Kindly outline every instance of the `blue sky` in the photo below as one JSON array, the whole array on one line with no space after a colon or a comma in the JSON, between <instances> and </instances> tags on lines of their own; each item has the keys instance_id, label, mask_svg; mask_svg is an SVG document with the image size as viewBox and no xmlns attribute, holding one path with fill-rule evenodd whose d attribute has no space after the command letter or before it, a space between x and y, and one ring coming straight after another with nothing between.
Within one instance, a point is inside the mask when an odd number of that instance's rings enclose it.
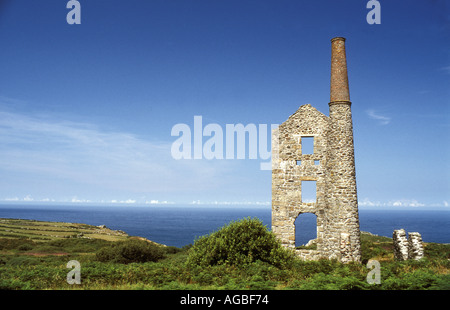
<instances>
[{"instance_id":1,"label":"blue sky","mask_svg":"<svg viewBox=\"0 0 450 310\"><path fill-rule=\"evenodd\" d=\"M176 1L145 1L81 0L81 25L68 25L66 0L15 0L0 3L0 201L140 203L162 201L178 203L203 202L224 202L271 203L271 172L260 169L261 159L232 160L175 160L171 155L171 146L177 137L171 136L172 127L181 122L193 127L195 115L202 116L203 126L213 123L225 128L226 124L281 124L302 105L309 103L328 116L331 37L345 36L353 117L359 206L387 206L447 207L450 202L449 130L450 78L450 6L446 0L420 1L381 0L381 25L368 25L366 0L332 1L231 1L180 0Z\"/></svg>"}]
</instances>

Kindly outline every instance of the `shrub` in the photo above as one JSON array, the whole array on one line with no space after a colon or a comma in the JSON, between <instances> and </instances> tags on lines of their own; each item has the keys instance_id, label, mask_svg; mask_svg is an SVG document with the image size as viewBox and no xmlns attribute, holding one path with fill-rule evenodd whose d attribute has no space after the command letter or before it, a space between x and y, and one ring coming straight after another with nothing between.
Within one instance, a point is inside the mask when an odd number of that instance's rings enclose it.
<instances>
[{"instance_id":1,"label":"shrub","mask_svg":"<svg viewBox=\"0 0 450 310\"><path fill-rule=\"evenodd\" d=\"M122 263L126 264L136 262L140 263L145 262L153 262L163 258L164 256L164 252L160 246L150 243L146 241L138 240L128 240L124 241L118 242L109 247L105 247L101 249L97 252L96 257L99 261L104 262L111 262Z\"/></svg>"},{"instance_id":2,"label":"shrub","mask_svg":"<svg viewBox=\"0 0 450 310\"><path fill-rule=\"evenodd\" d=\"M223 227L219 230L209 235L198 238L190 250L187 262L187 266L205 266L226 264L235 265L247 264L259 260L277 266L285 266L293 260L293 256L291 252L282 247L280 242L276 239L275 235L266 228L259 219L253 219L247 218L242 220L233 222Z\"/></svg>"}]
</instances>

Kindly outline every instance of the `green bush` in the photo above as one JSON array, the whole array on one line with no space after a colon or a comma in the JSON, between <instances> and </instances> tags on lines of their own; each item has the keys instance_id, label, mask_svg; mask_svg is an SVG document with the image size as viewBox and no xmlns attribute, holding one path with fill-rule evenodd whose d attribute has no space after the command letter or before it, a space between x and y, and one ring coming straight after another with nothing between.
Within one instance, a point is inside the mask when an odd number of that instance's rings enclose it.
<instances>
[{"instance_id":1,"label":"green bush","mask_svg":"<svg viewBox=\"0 0 450 310\"><path fill-rule=\"evenodd\" d=\"M276 238L274 234L268 230L259 219L244 218L243 220L232 222L219 230L209 235L197 239L192 247L189 251L189 255L187 261L187 265L192 267L197 266L208 266L226 264L237 266L254 262L258 260L280 267L285 266L294 260L292 253L282 247L280 242Z\"/></svg>"},{"instance_id":2,"label":"green bush","mask_svg":"<svg viewBox=\"0 0 450 310\"><path fill-rule=\"evenodd\" d=\"M164 251L160 246L150 243L146 241L138 240L129 240L125 241L118 242L109 247L105 247L101 249L96 253L96 257L98 261L105 262L111 262L122 263L126 264L136 262L136 263L151 262L157 261L164 257Z\"/></svg>"}]
</instances>

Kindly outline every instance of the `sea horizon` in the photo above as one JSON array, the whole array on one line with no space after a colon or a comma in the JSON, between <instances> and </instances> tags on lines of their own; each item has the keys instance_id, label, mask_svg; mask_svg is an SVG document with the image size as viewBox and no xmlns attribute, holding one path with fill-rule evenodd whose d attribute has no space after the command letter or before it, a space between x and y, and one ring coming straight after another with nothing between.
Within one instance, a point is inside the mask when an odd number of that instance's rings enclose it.
<instances>
[{"instance_id":1,"label":"sea horizon","mask_svg":"<svg viewBox=\"0 0 450 310\"><path fill-rule=\"evenodd\" d=\"M213 207L236 208L244 207L259 208L264 208L271 209L272 203L263 201L259 202L249 201L209 201L201 202L197 201L189 202L172 202L168 201L146 202L129 202L125 200L119 201L73 201L31 200L33 201L21 200L0 200L0 207L5 206L59 206L63 207L68 206L95 207L173 207L204 207L209 208ZM358 210L399 210L411 211L415 210L426 211L450 211L450 206L441 204L429 204L407 205L396 205L384 203L380 204L366 204L362 201L358 203Z\"/></svg>"},{"instance_id":2,"label":"sea horizon","mask_svg":"<svg viewBox=\"0 0 450 310\"><path fill-rule=\"evenodd\" d=\"M156 242L172 246L180 247L192 244L197 238L217 230L231 221L238 220L247 217L259 219L271 230L271 205L233 204L104 204L72 203L44 203L0 203L0 218L13 218L43 221L81 223L98 226L103 225L115 230L122 230L132 236L140 236ZM359 207L360 230L381 236L392 237L393 230L404 228L407 233L414 232L420 232L424 242L450 243L450 233L448 229L450 221L450 210L444 207L427 209L423 207ZM302 216L300 223L296 220L296 245L301 245L315 238L315 216Z\"/></svg>"}]
</instances>

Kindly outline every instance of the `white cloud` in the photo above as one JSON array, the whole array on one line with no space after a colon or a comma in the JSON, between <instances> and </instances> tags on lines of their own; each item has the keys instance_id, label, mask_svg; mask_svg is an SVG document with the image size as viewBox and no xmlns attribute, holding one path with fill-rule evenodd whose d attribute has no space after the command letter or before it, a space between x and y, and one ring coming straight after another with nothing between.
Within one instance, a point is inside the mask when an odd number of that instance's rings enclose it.
<instances>
[{"instance_id":1,"label":"white cloud","mask_svg":"<svg viewBox=\"0 0 450 310\"><path fill-rule=\"evenodd\" d=\"M392 118L379 114L374 110L372 109L368 109L370 110L366 110L367 115L372 119L379 121L379 124L382 125L386 125L390 123L391 119Z\"/></svg>"},{"instance_id":2,"label":"white cloud","mask_svg":"<svg viewBox=\"0 0 450 310\"><path fill-rule=\"evenodd\" d=\"M33 179L48 183L46 188L64 189L66 192L60 195L72 196L75 191L84 197L89 197L86 191L93 192L101 191L114 194L118 191L133 193L168 193L167 197L174 193L206 190L219 187L222 181L218 174L228 171L232 161L182 160L174 160L170 152L171 142L152 142L128 133L107 131L91 124L64 121L0 111L0 170L4 178L7 172L12 178L23 180L23 188L27 179ZM39 195L61 199L48 192L42 193L39 189ZM81 187L85 190L81 192L71 187ZM77 202L86 200L74 197L73 201ZM0 194L9 195L0 189ZM118 200L128 202L125 198ZM22 184L16 184L17 189Z\"/></svg>"},{"instance_id":3,"label":"white cloud","mask_svg":"<svg viewBox=\"0 0 450 310\"><path fill-rule=\"evenodd\" d=\"M194 200L188 204L195 205L226 205L230 206L235 205L239 206L243 205L258 206L271 206L272 203L269 201L209 201Z\"/></svg>"},{"instance_id":4,"label":"white cloud","mask_svg":"<svg viewBox=\"0 0 450 310\"><path fill-rule=\"evenodd\" d=\"M121 202L127 204L132 204L136 203L136 200L134 199L128 199L124 201Z\"/></svg>"},{"instance_id":5,"label":"white cloud","mask_svg":"<svg viewBox=\"0 0 450 310\"><path fill-rule=\"evenodd\" d=\"M162 201L156 200L151 200L149 201L145 201L145 204L174 204L173 202L165 201L167 200Z\"/></svg>"},{"instance_id":6,"label":"white cloud","mask_svg":"<svg viewBox=\"0 0 450 310\"><path fill-rule=\"evenodd\" d=\"M5 198L4 201L10 202L14 201L18 201L21 200L17 197L14 197L10 198Z\"/></svg>"},{"instance_id":7,"label":"white cloud","mask_svg":"<svg viewBox=\"0 0 450 310\"><path fill-rule=\"evenodd\" d=\"M367 207L377 206L398 207L423 207L427 205L414 199L400 199L392 200L385 202L377 201L373 201L367 198L358 201L358 205L360 206Z\"/></svg>"},{"instance_id":8,"label":"white cloud","mask_svg":"<svg viewBox=\"0 0 450 310\"><path fill-rule=\"evenodd\" d=\"M445 73L450 74L450 66L444 66L439 69L445 72Z\"/></svg>"},{"instance_id":9,"label":"white cloud","mask_svg":"<svg viewBox=\"0 0 450 310\"><path fill-rule=\"evenodd\" d=\"M29 195L27 195L27 196L23 198L23 201L30 202L35 200Z\"/></svg>"},{"instance_id":10,"label":"white cloud","mask_svg":"<svg viewBox=\"0 0 450 310\"><path fill-rule=\"evenodd\" d=\"M389 202L388 205L390 205L398 207L398 206L403 207L421 207L426 205L422 203L421 203L416 200L412 199L403 199L399 200L394 200Z\"/></svg>"},{"instance_id":11,"label":"white cloud","mask_svg":"<svg viewBox=\"0 0 450 310\"><path fill-rule=\"evenodd\" d=\"M82 199L78 199L77 197L73 197L70 201L70 202L75 203L87 203L91 202L90 200Z\"/></svg>"},{"instance_id":12,"label":"white cloud","mask_svg":"<svg viewBox=\"0 0 450 310\"><path fill-rule=\"evenodd\" d=\"M380 206L384 204L380 203L382 202L376 201L375 202L368 199L369 198L364 198L363 200L359 200L358 203L359 206Z\"/></svg>"},{"instance_id":13,"label":"white cloud","mask_svg":"<svg viewBox=\"0 0 450 310\"><path fill-rule=\"evenodd\" d=\"M55 200L53 199L48 198L44 198L39 201L44 202L55 202Z\"/></svg>"}]
</instances>

